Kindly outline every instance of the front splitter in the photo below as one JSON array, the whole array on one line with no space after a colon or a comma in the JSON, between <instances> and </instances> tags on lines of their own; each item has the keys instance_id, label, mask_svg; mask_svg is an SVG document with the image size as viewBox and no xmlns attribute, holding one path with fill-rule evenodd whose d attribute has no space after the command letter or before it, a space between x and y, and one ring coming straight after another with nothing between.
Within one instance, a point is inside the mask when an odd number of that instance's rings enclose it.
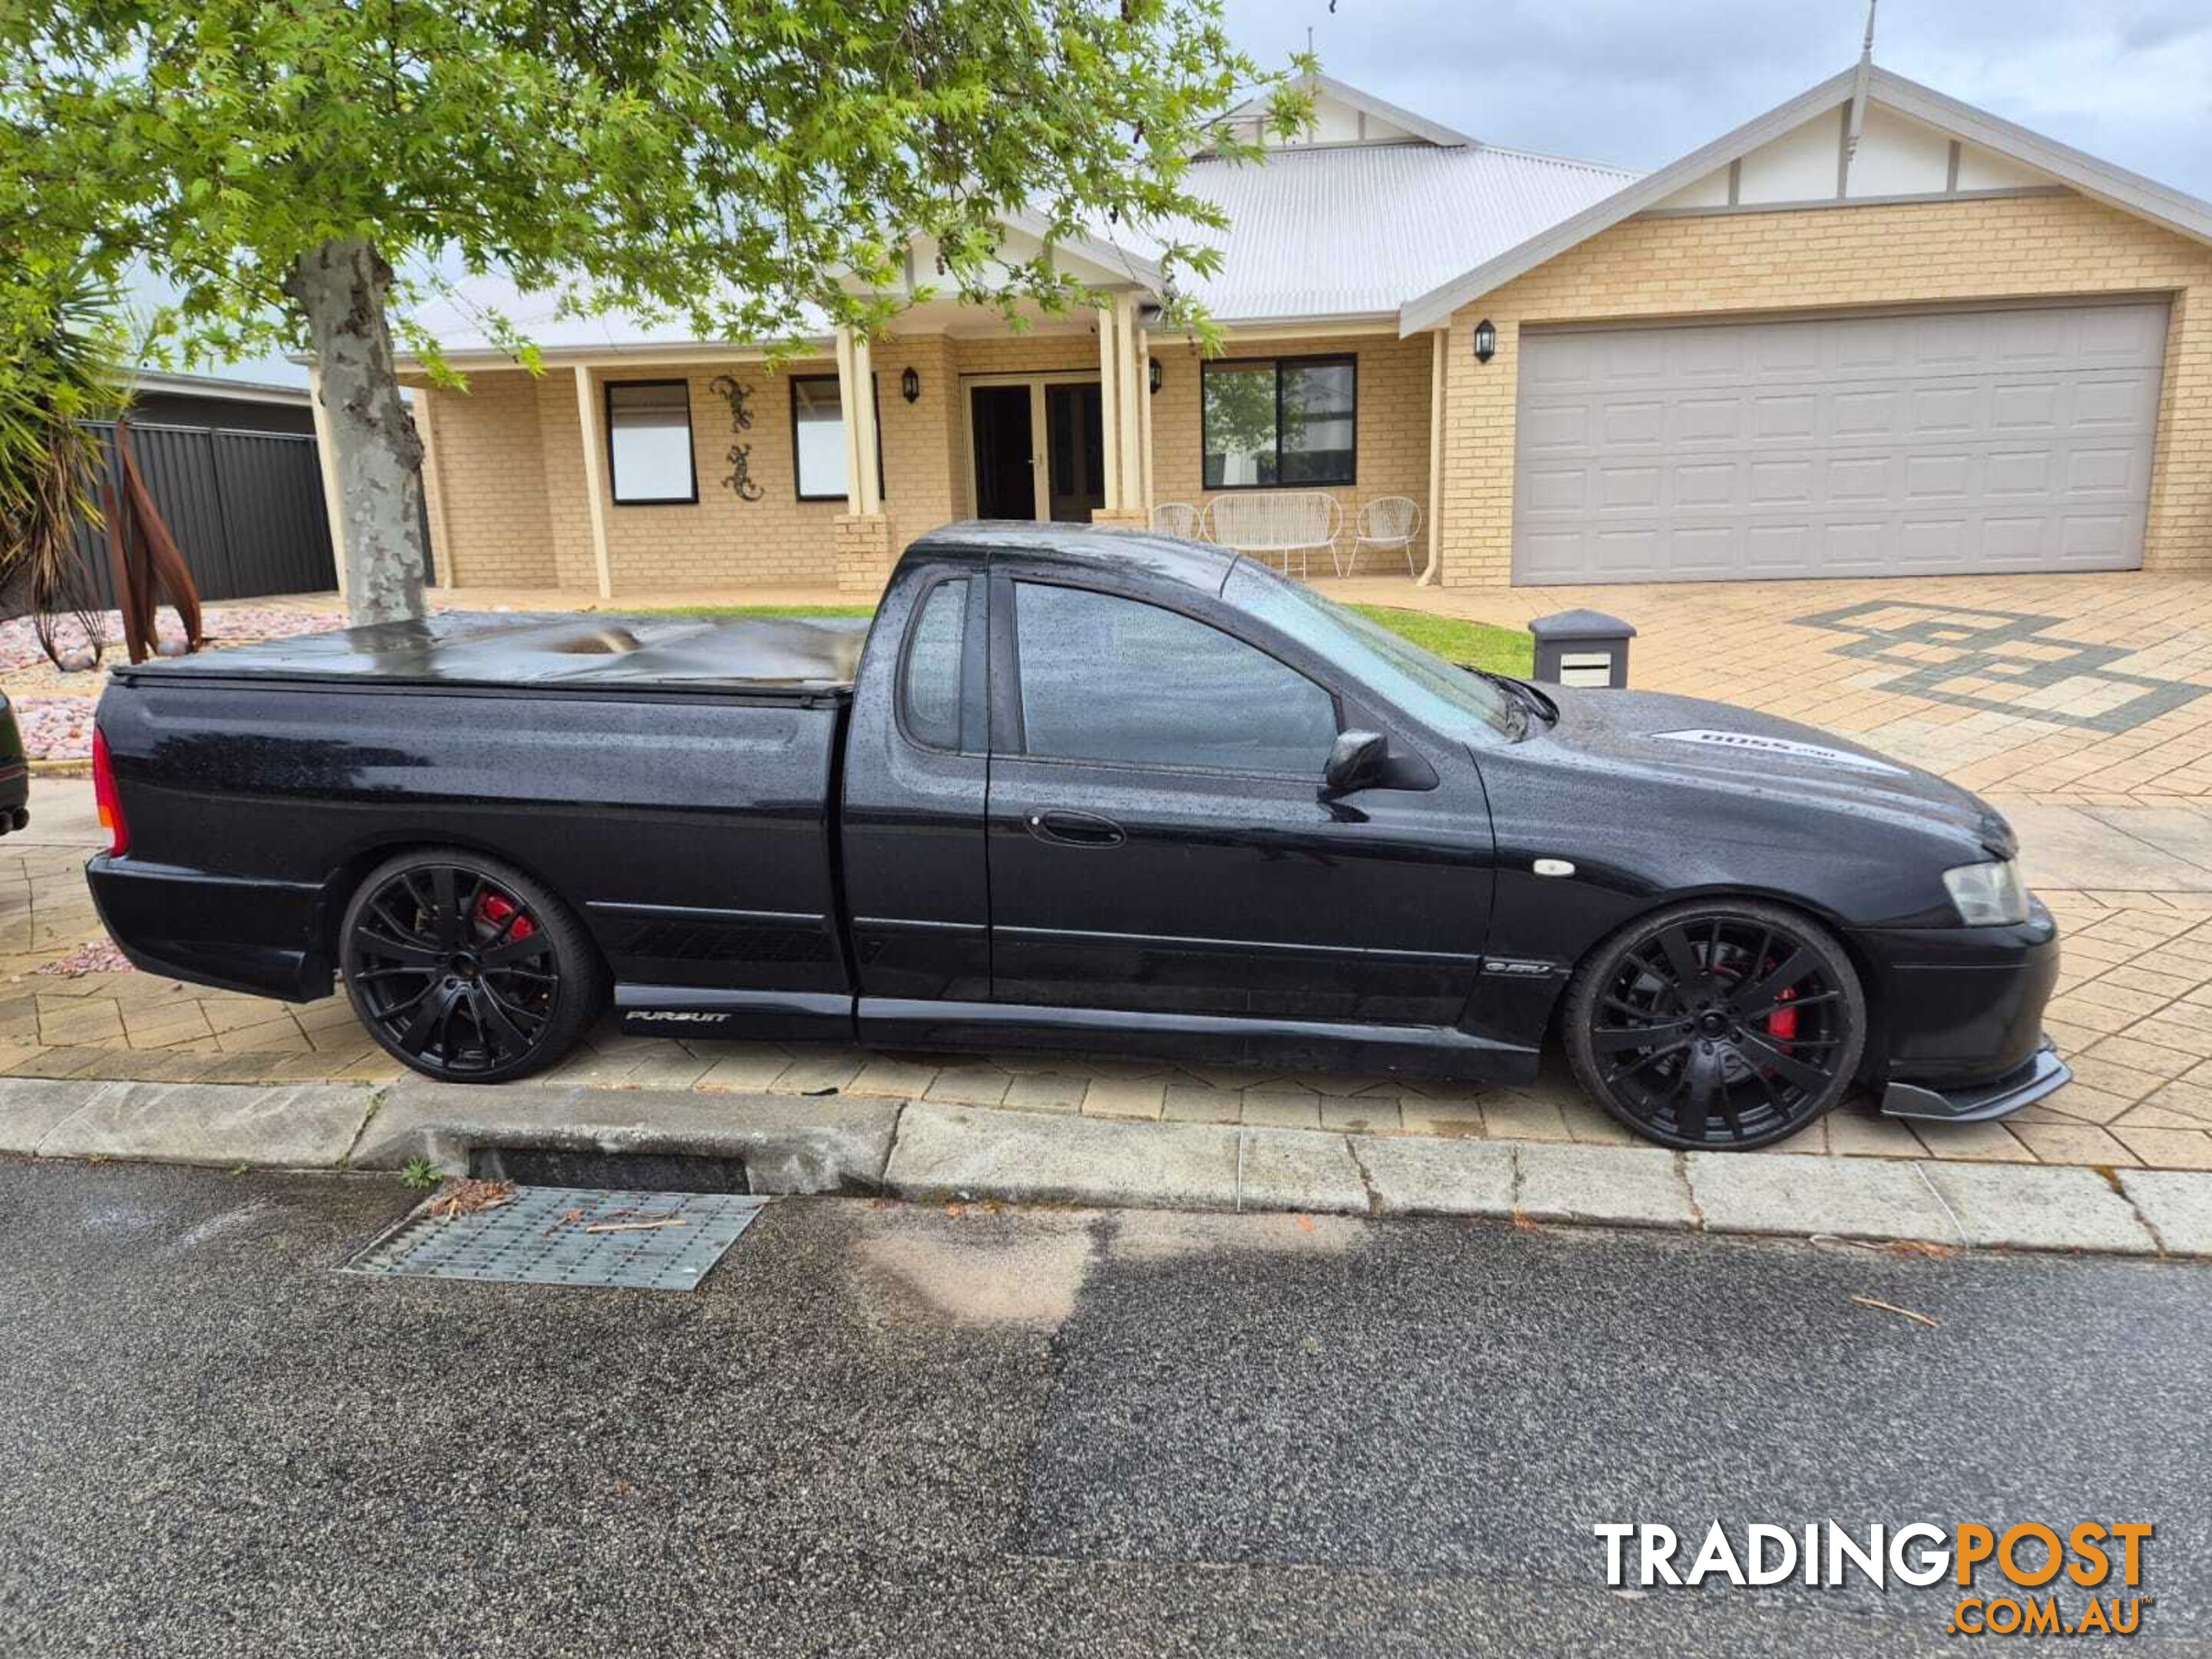
<instances>
[{"instance_id":1,"label":"front splitter","mask_svg":"<svg viewBox=\"0 0 2212 1659\"><path fill-rule=\"evenodd\" d=\"M1960 1122L1985 1121L2001 1118L2047 1097L2072 1080L2071 1069L2059 1058L2053 1042L2047 1036L2034 1054L2021 1066L1988 1083L1942 1090L1922 1085L1892 1081L1882 1094L1880 1109L1884 1115L1911 1120Z\"/></svg>"}]
</instances>

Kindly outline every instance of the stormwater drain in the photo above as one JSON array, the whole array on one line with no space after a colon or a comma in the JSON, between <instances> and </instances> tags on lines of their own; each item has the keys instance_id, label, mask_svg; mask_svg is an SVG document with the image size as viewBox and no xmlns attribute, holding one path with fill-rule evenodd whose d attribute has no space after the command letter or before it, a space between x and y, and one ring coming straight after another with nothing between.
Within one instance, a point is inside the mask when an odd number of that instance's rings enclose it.
<instances>
[{"instance_id":1,"label":"stormwater drain","mask_svg":"<svg viewBox=\"0 0 2212 1659\"><path fill-rule=\"evenodd\" d=\"M615 1191L580 1188L518 1186L511 1202L456 1216L437 1215L428 1205L400 1221L347 1264L345 1272L380 1276L429 1277L493 1282L674 1291L693 1291L763 1208L763 1199L726 1193Z\"/></svg>"}]
</instances>

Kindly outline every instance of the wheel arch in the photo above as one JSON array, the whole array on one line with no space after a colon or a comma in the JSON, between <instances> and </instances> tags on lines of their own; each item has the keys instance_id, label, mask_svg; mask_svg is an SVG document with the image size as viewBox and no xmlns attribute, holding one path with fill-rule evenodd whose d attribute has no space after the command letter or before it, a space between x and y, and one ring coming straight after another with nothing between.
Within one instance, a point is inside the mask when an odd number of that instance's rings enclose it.
<instances>
[{"instance_id":1,"label":"wheel arch","mask_svg":"<svg viewBox=\"0 0 2212 1659\"><path fill-rule=\"evenodd\" d=\"M602 971L607 968L604 949L590 926L587 908L574 900L532 862L469 835L406 834L395 832L364 841L349 849L323 880L313 938L334 966L342 961L340 933L348 906L371 872L391 859L407 854L447 852L475 855L512 866L550 892L574 915L599 957Z\"/></svg>"},{"instance_id":2,"label":"wheel arch","mask_svg":"<svg viewBox=\"0 0 2212 1659\"><path fill-rule=\"evenodd\" d=\"M1656 894L1589 941L1568 965L1553 1004L1547 1035L1547 1042L1561 1040L1571 986L1587 963L1622 934L1641 926L1653 915L1686 904L1735 900L1766 903L1816 923L1834 939L1859 980L1868 1029L1857 1075L1861 1079L1877 1074L1887 1052L1887 1011L1873 994L1881 980L1849 922L1832 910L1798 894L1754 884L1713 884Z\"/></svg>"}]
</instances>

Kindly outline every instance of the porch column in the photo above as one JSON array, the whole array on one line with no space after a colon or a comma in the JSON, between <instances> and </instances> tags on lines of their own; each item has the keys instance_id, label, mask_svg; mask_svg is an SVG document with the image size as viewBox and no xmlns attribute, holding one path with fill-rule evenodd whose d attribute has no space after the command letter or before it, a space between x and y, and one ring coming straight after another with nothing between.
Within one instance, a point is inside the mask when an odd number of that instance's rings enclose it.
<instances>
[{"instance_id":1,"label":"porch column","mask_svg":"<svg viewBox=\"0 0 2212 1659\"><path fill-rule=\"evenodd\" d=\"M1431 400L1429 453L1429 480L1427 509L1428 558L1417 586L1433 586L1439 574L1441 481L1443 463L1443 437L1447 366L1449 357L1448 328L1432 331Z\"/></svg>"},{"instance_id":2,"label":"porch column","mask_svg":"<svg viewBox=\"0 0 2212 1659\"><path fill-rule=\"evenodd\" d=\"M446 483L437 434L433 389L423 386L415 388L410 412L424 450L421 468L430 530L430 545L426 550L426 564L444 561L438 573L442 586L449 587L459 586L447 514Z\"/></svg>"},{"instance_id":3,"label":"porch column","mask_svg":"<svg viewBox=\"0 0 2212 1659\"><path fill-rule=\"evenodd\" d=\"M875 516L882 512L882 483L878 462L879 445L877 434L878 411L875 397L871 343L864 334L852 335L852 377L850 389L840 387L854 416L847 427L855 446L854 461L860 484L860 494L851 510L866 516Z\"/></svg>"},{"instance_id":4,"label":"porch column","mask_svg":"<svg viewBox=\"0 0 2212 1659\"><path fill-rule=\"evenodd\" d=\"M845 450L847 488L846 511L836 518L834 530L834 568L840 590L856 593L879 594L889 574L894 551L890 526L883 512L871 348L866 337L849 328L839 328L835 341Z\"/></svg>"},{"instance_id":5,"label":"porch column","mask_svg":"<svg viewBox=\"0 0 2212 1659\"><path fill-rule=\"evenodd\" d=\"M1120 379L1118 452L1121 465L1120 501L1126 513L1146 512L1142 465L1141 431L1146 398L1139 366L1135 295L1124 293L1115 299L1116 368Z\"/></svg>"},{"instance_id":6,"label":"porch column","mask_svg":"<svg viewBox=\"0 0 2212 1659\"><path fill-rule=\"evenodd\" d=\"M857 514L862 511L859 447L856 426L857 404L854 389L855 340L851 330L840 326L835 336L836 362L839 389L845 465L847 513Z\"/></svg>"},{"instance_id":7,"label":"porch column","mask_svg":"<svg viewBox=\"0 0 2212 1659\"><path fill-rule=\"evenodd\" d=\"M584 465L584 475L599 596L603 599L612 598L611 563L606 520L606 438L589 368L580 362L574 368Z\"/></svg>"},{"instance_id":8,"label":"porch column","mask_svg":"<svg viewBox=\"0 0 2212 1659\"><path fill-rule=\"evenodd\" d=\"M1103 511L1115 514L1121 509L1121 379L1117 334L1121 314L1118 301L1109 301L1097 307L1100 357Z\"/></svg>"},{"instance_id":9,"label":"porch column","mask_svg":"<svg viewBox=\"0 0 2212 1659\"><path fill-rule=\"evenodd\" d=\"M324 404L319 364L311 362L308 368L312 419L331 549L333 553L337 593L343 600L348 586L343 512L343 501L328 415Z\"/></svg>"},{"instance_id":10,"label":"porch column","mask_svg":"<svg viewBox=\"0 0 2212 1659\"><path fill-rule=\"evenodd\" d=\"M1140 413L1139 445L1140 490L1137 503L1146 514L1147 524L1154 504L1153 466L1152 400L1150 387L1151 362L1148 330L1138 330L1136 389Z\"/></svg>"}]
</instances>

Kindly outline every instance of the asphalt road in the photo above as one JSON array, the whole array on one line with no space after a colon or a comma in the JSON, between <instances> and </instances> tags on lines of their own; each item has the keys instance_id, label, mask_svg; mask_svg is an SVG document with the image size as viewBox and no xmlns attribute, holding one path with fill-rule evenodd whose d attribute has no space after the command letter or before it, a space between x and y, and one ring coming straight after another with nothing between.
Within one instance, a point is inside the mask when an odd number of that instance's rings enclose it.
<instances>
[{"instance_id":1,"label":"asphalt road","mask_svg":"<svg viewBox=\"0 0 2212 1659\"><path fill-rule=\"evenodd\" d=\"M1699 1537L1710 1522L2151 1520L2140 1651L2212 1650L2212 1270L2170 1264L1964 1255L1934 1260L1859 1249L1447 1223L929 1210L848 1200L779 1201L694 1296L365 1279L334 1269L409 1202L394 1182L6 1163L0 1176L0 1650L11 1654L231 1655L1147 1654L1863 1654L1955 1650L1946 1591L1686 1589L1626 1598L1605 1588L1594 1521L1664 1521ZM1856 1294L1928 1314L1935 1328L1849 1301Z\"/></svg>"}]
</instances>

